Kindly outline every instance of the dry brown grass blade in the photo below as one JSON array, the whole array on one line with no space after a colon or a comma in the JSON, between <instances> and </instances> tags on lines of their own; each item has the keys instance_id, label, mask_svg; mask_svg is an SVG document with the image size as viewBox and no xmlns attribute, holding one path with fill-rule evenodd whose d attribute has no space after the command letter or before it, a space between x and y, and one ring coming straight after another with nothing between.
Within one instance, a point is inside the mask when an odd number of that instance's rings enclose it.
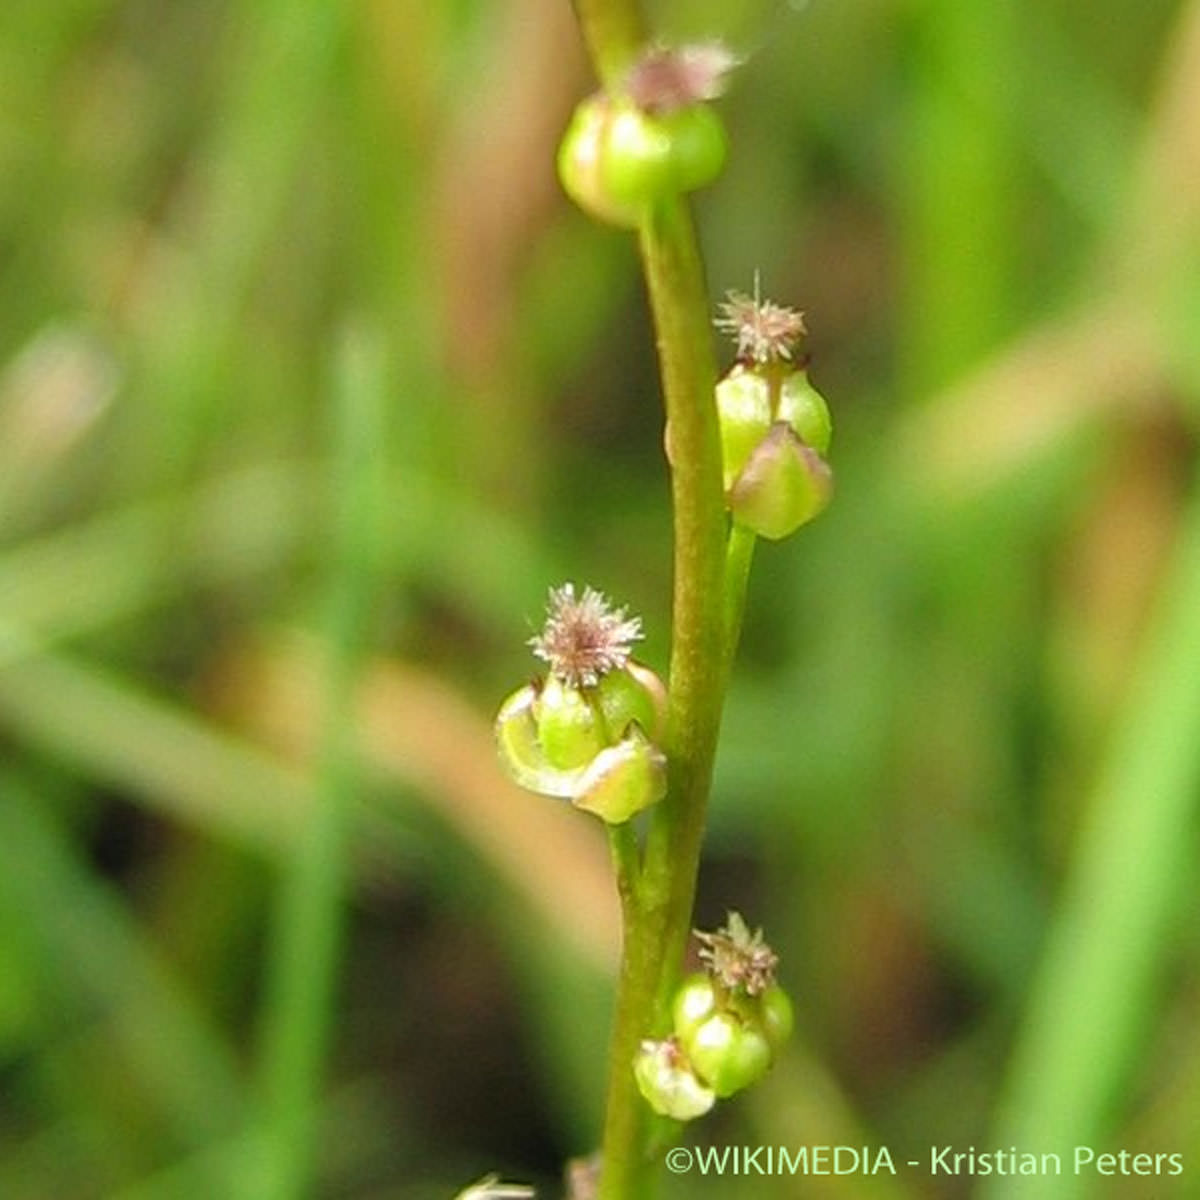
<instances>
[{"instance_id":1,"label":"dry brown grass blade","mask_svg":"<svg viewBox=\"0 0 1200 1200\"><path fill-rule=\"evenodd\" d=\"M619 909L603 836L589 819L560 803L524 792L502 775L489 722L445 682L416 668L377 659L365 672L360 694L359 746L367 765L418 791L431 807L516 893L522 894L563 942L600 971L613 972L619 946ZM240 719L289 753L310 761L319 736L321 646L295 637L268 647L244 647L223 672L224 698Z\"/></svg>"}]
</instances>

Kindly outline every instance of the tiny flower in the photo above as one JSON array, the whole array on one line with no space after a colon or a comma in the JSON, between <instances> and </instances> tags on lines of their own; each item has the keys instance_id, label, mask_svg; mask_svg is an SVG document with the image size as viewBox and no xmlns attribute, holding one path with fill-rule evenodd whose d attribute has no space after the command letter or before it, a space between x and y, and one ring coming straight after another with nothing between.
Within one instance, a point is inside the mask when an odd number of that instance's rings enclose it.
<instances>
[{"instance_id":1,"label":"tiny flower","mask_svg":"<svg viewBox=\"0 0 1200 1200\"><path fill-rule=\"evenodd\" d=\"M773 985L778 957L764 939L761 927L752 933L739 913L732 911L728 914L726 925L714 933L695 931L695 935L702 944L699 957L704 961L711 976L725 989L753 997L761 994Z\"/></svg>"},{"instance_id":2,"label":"tiny flower","mask_svg":"<svg viewBox=\"0 0 1200 1200\"><path fill-rule=\"evenodd\" d=\"M666 788L666 759L656 743L665 725L666 689L655 672L630 658L632 644L643 636L640 619L612 606L601 593L587 586L579 597L572 583L551 590L545 627L530 643L536 655L550 665L550 674L519 689L502 704L494 726L501 758L514 780L534 792L565 799L611 824L621 824L664 796Z\"/></svg>"},{"instance_id":3,"label":"tiny flower","mask_svg":"<svg viewBox=\"0 0 1200 1200\"><path fill-rule=\"evenodd\" d=\"M643 638L640 617L627 617L625 608L613 609L603 594L587 586L578 600L572 582L550 591L546 622L542 632L528 641L535 655L547 663L554 676L571 688L594 687L603 676L628 664L632 644Z\"/></svg>"},{"instance_id":4,"label":"tiny flower","mask_svg":"<svg viewBox=\"0 0 1200 1200\"><path fill-rule=\"evenodd\" d=\"M644 111L654 113L667 113L704 101L715 99L724 93L729 72L740 63L738 57L719 41L672 48L657 46L646 51L630 70L625 83L625 90L636 105Z\"/></svg>"},{"instance_id":5,"label":"tiny flower","mask_svg":"<svg viewBox=\"0 0 1200 1200\"><path fill-rule=\"evenodd\" d=\"M755 296L751 297L735 290L727 291L727 300L720 305L721 315L714 322L716 328L734 338L738 360L763 366L782 360L791 362L796 345L807 331L802 312L768 301L760 300L756 278Z\"/></svg>"}]
</instances>

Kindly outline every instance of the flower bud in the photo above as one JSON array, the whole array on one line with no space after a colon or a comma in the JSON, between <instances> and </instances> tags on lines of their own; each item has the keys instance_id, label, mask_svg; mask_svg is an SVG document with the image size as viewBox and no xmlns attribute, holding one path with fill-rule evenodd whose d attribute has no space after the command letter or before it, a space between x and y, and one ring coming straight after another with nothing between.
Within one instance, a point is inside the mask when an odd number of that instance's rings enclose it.
<instances>
[{"instance_id":1,"label":"flower bud","mask_svg":"<svg viewBox=\"0 0 1200 1200\"><path fill-rule=\"evenodd\" d=\"M664 1041L644 1041L635 1058L633 1068L639 1091L656 1113L681 1121L689 1121L707 1113L715 1102L715 1093L700 1080L692 1070L676 1039L670 1037Z\"/></svg>"}]
</instances>

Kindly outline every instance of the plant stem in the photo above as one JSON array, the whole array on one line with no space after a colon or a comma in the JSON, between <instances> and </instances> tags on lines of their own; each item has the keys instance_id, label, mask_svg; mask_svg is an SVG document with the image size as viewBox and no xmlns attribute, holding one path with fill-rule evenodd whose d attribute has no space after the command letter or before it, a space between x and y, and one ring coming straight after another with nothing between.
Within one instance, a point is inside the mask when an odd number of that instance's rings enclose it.
<instances>
[{"instance_id":1,"label":"plant stem","mask_svg":"<svg viewBox=\"0 0 1200 1200\"><path fill-rule=\"evenodd\" d=\"M753 531L738 523L731 523L726 552L726 566L724 586L727 673L731 670L733 658L739 643L749 577L757 536Z\"/></svg>"},{"instance_id":2,"label":"plant stem","mask_svg":"<svg viewBox=\"0 0 1200 1200\"><path fill-rule=\"evenodd\" d=\"M572 0L576 15L599 76L605 84L610 84L624 73L645 40L644 25L637 0Z\"/></svg>"},{"instance_id":3,"label":"plant stem","mask_svg":"<svg viewBox=\"0 0 1200 1200\"><path fill-rule=\"evenodd\" d=\"M600 1200L637 1200L651 1192L650 1113L638 1091L631 1067L641 1039L666 1033L671 993L679 977L689 931L719 723L753 543L737 535L731 545L735 583L726 591L725 519L708 293L689 208L678 196L650 209L639 226L640 248L657 337L666 419L674 520L674 598L667 730L668 796L650 812L641 872L630 883L628 846L613 842L622 897L624 942L610 1055ZM635 0L575 0L575 7L597 71L607 84L619 76L646 38Z\"/></svg>"},{"instance_id":4,"label":"plant stem","mask_svg":"<svg viewBox=\"0 0 1200 1200\"><path fill-rule=\"evenodd\" d=\"M727 674L724 516L708 298L700 256L686 202L677 198L650 211L640 230L641 252L657 334L667 422L675 533L673 632L666 747L670 783L667 798L650 813L638 903L626 903L623 954L610 1059L608 1101L600 1200L632 1200L650 1193L652 1164L648 1157L649 1112L636 1087L631 1065L641 1039L665 1032L671 992L678 978L689 931L714 755Z\"/></svg>"}]
</instances>

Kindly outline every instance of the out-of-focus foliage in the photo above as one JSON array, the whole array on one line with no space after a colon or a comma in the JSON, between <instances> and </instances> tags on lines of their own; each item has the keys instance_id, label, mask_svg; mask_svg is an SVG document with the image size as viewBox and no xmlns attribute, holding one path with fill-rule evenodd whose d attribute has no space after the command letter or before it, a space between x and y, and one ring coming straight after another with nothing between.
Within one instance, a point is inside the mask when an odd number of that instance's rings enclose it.
<instances>
[{"instance_id":1,"label":"out-of-focus foliage","mask_svg":"<svg viewBox=\"0 0 1200 1200\"><path fill-rule=\"evenodd\" d=\"M592 87L567 0L332 3L327 0L10 0L0 12L0 1197L138 1200L252 1194L256 1170L286 1174L311 1149L320 1197L447 1197L491 1170L555 1190L559 1163L595 1145L617 925L602 833L585 817L503 782L489 734L495 704L536 669L525 644L555 583L594 584L644 616L646 661L667 668L671 527L653 352L632 237L593 225L558 193L553 152L574 103ZM813 377L836 413L834 506L793 540L760 548L718 766L698 923L716 925L731 906L767 927L798 1009L798 1046L759 1088L689 1135L715 1144L888 1145L904 1160L940 1145L1042 1149L1040 1142L1183 1154L1182 1178L930 1179L927 1172L808 1179L805 1197L1191 1196L1200 1158L1195 811L1200 785L1200 521L1193 493L1200 365L1200 5L1187 1L657 2L652 21L671 38L726 36L745 59L722 106L732 137L726 174L696 201L713 294L752 289L806 310ZM260 1152L260 1130L285 1108L273 1031L305 1029L280 945L332 987L329 1029L308 1028L313 1061L327 1048L313 1145ZM799 1195L795 1179L682 1179L673 1195ZM286 882L316 878L334 906L307 918ZM313 858L313 830L333 821L333 862Z\"/></svg>"}]
</instances>

